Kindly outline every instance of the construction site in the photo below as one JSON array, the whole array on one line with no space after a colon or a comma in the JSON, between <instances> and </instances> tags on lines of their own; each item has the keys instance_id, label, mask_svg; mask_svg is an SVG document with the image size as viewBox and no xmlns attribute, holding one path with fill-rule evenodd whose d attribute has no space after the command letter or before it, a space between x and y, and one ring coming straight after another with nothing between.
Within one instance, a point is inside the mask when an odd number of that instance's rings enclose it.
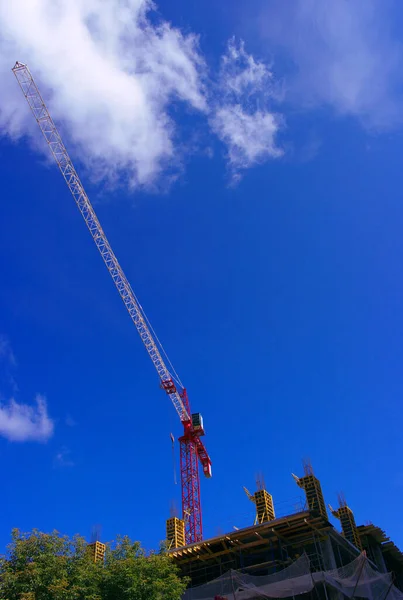
<instances>
[{"instance_id":1,"label":"construction site","mask_svg":"<svg viewBox=\"0 0 403 600\"><path fill-rule=\"evenodd\" d=\"M253 493L244 490L255 506L255 520L249 527L234 530L210 539L204 539L200 490L199 464L204 477L212 477L211 460L203 441L205 430L201 413L192 413L187 392L161 345L133 291L109 243L42 97L27 66L17 61L13 71L51 152L72 195L122 300L156 369L160 386L172 403L183 429L179 439L182 504L181 517L173 516L168 519L166 532L167 550L182 574L191 580L183 600L238 600L258 598L291 598L303 594L308 598L366 598L370 600L403 599L403 554L380 527L373 524L357 525L352 509L341 494L337 508L327 505L319 481L310 463L305 461L302 476L293 475L296 484L305 494L305 504L287 516L276 517L276 501L261 481ZM95 561L103 561L106 546L97 538L87 547ZM340 522L340 532L329 520L329 513Z\"/></svg>"},{"instance_id":2,"label":"construction site","mask_svg":"<svg viewBox=\"0 0 403 600\"><path fill-rule=\"evenodd\" d=\"M319 479L315 476L311 463L305 463L303 477L293 476L296 483L305 493L305 505L289 515L276 518L274 500L263 486L252 495L256 510L255 520L252 526L234 531L191 545L182 545L184 525L182 519L172 518L167 521L167 536L170 554L184 575L190 578L191 584L185 596L186 600L262 598L284 598L304 594L309 598L370 598L383 600L388 597L403 598L403 554L381 528L371 523L357 526L353 512L343 495L339 495L339 505L336 509L326 505ZM341 532L335 528L329 520L329 512L339 520Z\"/></svg>"}]
</instances>

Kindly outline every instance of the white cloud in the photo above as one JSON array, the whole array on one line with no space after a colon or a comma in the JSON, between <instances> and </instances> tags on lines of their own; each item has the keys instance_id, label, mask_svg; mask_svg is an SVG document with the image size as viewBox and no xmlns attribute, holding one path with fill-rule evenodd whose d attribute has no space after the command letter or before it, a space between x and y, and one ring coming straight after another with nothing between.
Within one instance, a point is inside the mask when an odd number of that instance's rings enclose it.
<instances>
[{"instance_id":1,"label":"white cloud","mask_svg":"<svg viewBox=\"0 0 403 600\"><path fill-rule=\"evenodd\" d=\"M214 118L214 126L218 134L228 147L228 157L231 167L235 170L247 168L266 158L276 158L282 155L282 151L276 146L275 137L279 128L279 121L277 116L267 111L257 110L250 114L239 104L225 106L218 109Z\"/></svg>"},{"instance_id":2,"label":"white cloud","mask_svg":"<svg viewBox=\"0 0 403 600\"><path fill-rule=\"evenodd\" d=\"M73 467L74 463L72 459L71 458L71 452L68 448L64 447L62 447L59 452L55 455L54 460L54 467Z\"/></svg>"},{"instance_id":3,"label":"white cloud","mask_svg":"<svg viewBox=\"0 0 403 600\"><path fill-rule=\"evenodd\" d=\"M151 0L22 0L0 0L0 130L16 137L31 131L36 125L10 71L16 59L27 63L43 91L55 121L62 126L64 136L96 174L112 178L123 173L130 184L146 186L153 183L165 169L172 172L178 159L177 127L170 113L173 102L179 100L189 109L203 112L207 109L203 83L204 64L199 51L197 36L184 34L159 18Z\"/></svg>"},{"instance_id":4,"label":"white cloud","mask_svg":"<svg viewBox=\"0 0 403 600\"><path fill-rule=\"evenodd\" d=\"M270 49L278 55L282 48L287 64L291 60L294 66L288 78L289 99L304 107L329 106L339 114L357 117L368 126L379 128L392 126L401 120L402 44L393 34L393 4L388 0L290 0L285 3L279 3L274 0L265 0L262 11L258 13L258 26L264 39L268 40ZM401 5L396 4L396 11Z\"/></svg>"},{"instance_id":5,"label":"white cloud","mask_svg":"<svg viewBox=\"0 0 403 600\"><path fill-rule=\"evenodd\" d=\"M0 385L9 389L12 394L16 394L18 391L18 386L14 377L13 373L17 365L17 361L10 344L6 336L0 334L0 363L1 367L0 376Z\"/></svg>"},{"instance_id":6,"label":"white cloud","mask_svg":"<svg viewBox=\"0 0 403 600\"><path fill-rule=\"evenodd\" d=\"M77 423L73 418L72 416L68 414L65 419L65 422L66 426L70 427L74 427L78 424Z\"/></svg>"},{"instance_id":7,"label":"white cloud","mask_svg":"<svg viewBox=\"0 0 403 600\"><path fill-rule=\"evenodd\" d=\"M0 361L5 362L12 367L16 367L16 361L15 356L8 340L4 335L0 335Z\"/></svg>"},{"instance_id":8,"label":"white cloud","mask_svg":"<svg viewBox=\"0 0 403 600\"><path fill-rule=\"evenodd\" d=\"M227 52L222 56L221 65L221 86L226 89L227 94L232 92L236 98L245 93L255 93L271 84L272 74L267 65L260 61L256 61L254 57L246 52L243 40L237 44L234 38L228 41Z\"/></svg>"},{"instance_id":9,"label":"white cloud","mask_svg":"<svg viewBox=\"0 0 403 600\"><path fill-rule=\"evenodd\" d=\"M221 140L227 147L227 156L233 180L237 181L241 175L241 171L270 158L278 158L283 154L282 150L277 146L276 137L282 124L282 118L270 109L268 105L276 96L272 73L267 65L260 61L256 61L253 56L246 52L242 41L237 45L234 40L230 40L226 53L222 58L219 77L218 94L219 99L215 111L210 120L212 128Z\"/></svg>"},{"instance_id":10,"label":"white cloud","mask_svg":"<svg viewBox=\"0 0 403 600\"><path fill-rule=\"evenodd\" d=\"M46 441L53 435L54 425L47 412L47 407L46 400L43 396L37 395L36 400L36 404L33 406L18 403L13 399L7 404L0 405L0 435L8 440L20 442L29 441L38 441L42 442Z\"/></svg>"}]
</instances>

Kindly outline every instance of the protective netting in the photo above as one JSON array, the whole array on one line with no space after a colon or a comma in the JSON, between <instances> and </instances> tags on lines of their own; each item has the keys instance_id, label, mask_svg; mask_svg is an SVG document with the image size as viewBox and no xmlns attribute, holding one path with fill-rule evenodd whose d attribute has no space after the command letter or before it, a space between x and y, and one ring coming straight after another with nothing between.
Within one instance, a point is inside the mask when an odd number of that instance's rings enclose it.
<instances>
[{"instance_id":1,"label":"protective netting","mask_svg":"<svg viewBox=\"0 0 403 600\"><path fill-rule=\"evenodd\" d=\"M229 571L220 577L206 584L187 590L182 600L212 600L216 599L235 600L253 600L261 598L289 598L312 591L315 586L331 588L339 593L347 598L364 598L370 600L403 600L403 594L393 584L392 574L388 573L380 573L371 567L365 553L344 567L332 570L311 573L309 559L307 555L302 556L289 566L277 573L267 576L253 576L234 570Z\"/></svg>"},{"instance_id":2,"label":"protective netting","mask_svg":"<svg viewBox=\"0 0 403 600\"><path fill-rule=\"evenodd\" d=\"M383 600L389 590L388 600L391 600L392 586L392 575L389 573L380 573L371 567L365 555L361 554L359 557L349 564L341 568L319 573L314 575L315 581L319 576L322 581L343 593L347 598L357 597ZM399 597L403 598L403 594L395 588L397 592L400 596L396 596L396 600Z\"/></svg>"}]
</instances>

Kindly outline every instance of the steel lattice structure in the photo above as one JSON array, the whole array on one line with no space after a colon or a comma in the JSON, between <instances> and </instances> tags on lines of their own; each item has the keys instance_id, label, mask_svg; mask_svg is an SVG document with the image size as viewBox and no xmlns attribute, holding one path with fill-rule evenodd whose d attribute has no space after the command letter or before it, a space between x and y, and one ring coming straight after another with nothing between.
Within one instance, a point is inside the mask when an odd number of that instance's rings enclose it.
<instances>
[{"instance_id":1,"label":"steel lattice structure","mask_svg":"<svg viewBox=\"0 0 403 600\"><path fill-rule=\"evenodd\" d=\"M200 486L198 464L199 459L206 477L211 477L211 461L200 436L204 434L203 427L195 428L186 391L168 368L163 359L154 334L148 324L147 318L130 285L108 241L55 125L44 102L37 86L26 64L17 62L12 70L59 168L81 213L117 289L155 367L161 382L161 386L171 399L184 428L184 433L180 440L180 458L182 493L182 511L185 522L186 544L202 541L202 515L200 497Z\"/></svg>"}]
</instances>

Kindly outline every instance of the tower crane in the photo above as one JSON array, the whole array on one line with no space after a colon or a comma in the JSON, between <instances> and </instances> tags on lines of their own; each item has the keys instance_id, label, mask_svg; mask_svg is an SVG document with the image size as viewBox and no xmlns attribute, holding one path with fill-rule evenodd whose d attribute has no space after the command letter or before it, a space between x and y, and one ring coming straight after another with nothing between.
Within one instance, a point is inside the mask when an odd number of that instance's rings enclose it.
<instances>
[{"instance_id":1,"label":"tower crane","mask_svg":"<svg viewBox=\"0 0 403 600\"><path fill-rule=\"evenodd\" d=\"M180 448L180 462L182 497L182 513L185 524L185 538L186 544L202 541L202 515L200 495L200 485L198 464L200 460L204 475L211 478L211 461L201 437L204 435L203 420L199 413L192 414L187 393L164 351L116 257L110 245L55 125L36 84L26 64L17 62L12 70L71 193L129 314L154 365L159 377L161 387L170 398L183 426L183 435L179 438Z\"/></svg>"}]
</instances>

